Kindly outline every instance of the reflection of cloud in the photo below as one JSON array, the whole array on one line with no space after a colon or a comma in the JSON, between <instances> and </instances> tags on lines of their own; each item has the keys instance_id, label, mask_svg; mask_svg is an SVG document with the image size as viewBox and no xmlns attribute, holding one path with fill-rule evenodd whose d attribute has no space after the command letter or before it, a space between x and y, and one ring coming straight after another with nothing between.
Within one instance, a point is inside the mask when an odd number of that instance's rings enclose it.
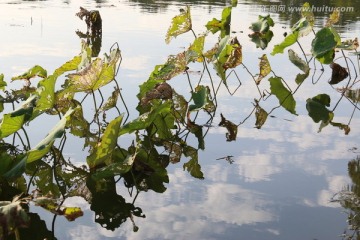
<instances>
[{"instance_id":1,"label":"reflection of cloud","mask_svg":"<svg viewBox=\"0 0 360 240\"><path fill-rule=\"evenodd\" d=\"M147 217L143 223L141 219L134 220L139 223L140 229L138 233L133 233L130 228L122 228L117 230L119 235L126 236L126 239L180 239L186 236L196 239L204 239L207 233L216 233L220 234L225 232L228 226L235 225L251 224L261 222L267 222L274 219L274 215L265 208L269 204L260 193L246 189L234 184L215 183L212 185L207 185L201 195L198 195L196 200L190 199L186 194L194 190L192 185L178 185L172 186L165 194L181 194L182 201L178 204L174 203L172 197L164 201L160 204L157 202L159 198L151 198L149 193L139 196L137 203L140 205L146 205L149 210L145 210ZM206 238L211 240L211 237ZM205 187L205 185L200 186Z\"/></svg>"},{"instance_id":2,"label":"reflection of cloud","mask_svg":"<svg viewBox=\"0 0 360 240\"><path fill-rule=\"evenodd\" d=\"M142 70L147 69L148 65L148 59L150 59L146 56L126 56L128 57L124 57L123 62L122 60L121 67L122 69L135 70Z\"/></svg>"},{"instance_id":3,"label":"reflection of cloud","mask_svg":"<svg viewBox=\"0 0 360 240\"><path fill-rule=\"evenodd\" d=\"M245 181L252 182L270 180L270 176L281 171L280 167L278 165L272 157L271 155L262 154L258 154L253 156L241 156L235 161L238 165L239 175L244 177Z\"/></svg>"},{"instance_id":4,"label":"reflection of cloud","mask_svg":"<svg viewBox=\"0 0 360 240\"><path fill-rule=\"evenodd\" d=\"M327 179L328 185L328 189L324 189L319 192L317 201L320 206L333 207L339 207L339 203L331 203L330 201L334 196L334 195L340 191L346 186L350 183L348 177L344 176L337 175L337 176L328 177Z\"/></svg>"}]
</instances>

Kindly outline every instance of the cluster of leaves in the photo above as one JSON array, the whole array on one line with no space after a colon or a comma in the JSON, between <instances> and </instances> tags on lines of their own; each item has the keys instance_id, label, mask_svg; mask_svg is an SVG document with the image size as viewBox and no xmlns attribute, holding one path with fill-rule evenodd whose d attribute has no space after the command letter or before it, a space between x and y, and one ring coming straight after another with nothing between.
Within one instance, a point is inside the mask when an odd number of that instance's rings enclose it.
<instances>
[{"instance_id":1,"label":"cluster of leaves","mask_svg":"<svg viewBox=\"0 0 360 240\"><path fill-rule=\"evenodd\" d=\"M0 75L0 89L4 94L0 96L0 111L13 107L10 112L3 114L0 126L1 183L19 191L7 197L0 207L4 217L0 237L9 234L28 224L28 218L32 214L22 210L22 206L31 202L53 213L55 217L61 215L72 221L83 214L81 208L63 206L65 198L79 196L88 201L95 214L95 221L108 229L114 230L129 218L133 224L135 232L138 228L133 217L145 217L141 209L134 205L137 195L142 191L164 192L169 179L166 168L171 163L178 163L184 159L183 167L192 177L204 179L198 152L205 149L205 135L215 118L218 89L224 85L231 95L240 88L241 82L236 71L240 65L247 69L243 62L242 45L231 30L231 13L237 2L232 0L232 6L225 7L219 20L215 18L206 23L206 32L198 35L193 31L190 7L181 10L179 15L174 17L165 37L166 43L170 43L172 39L191 31L195 38L186 49L178 54L169 56L165 63L156 65L146 81L139 86L137 111L139 115L127 123L127 105L123 102L123 113L119 108L121 96L119 84L115 79L121 62L121 52L116 44L101 58L93 52L92 46L83 41L80 54L63 64L50 75L38 64L23 74L13 77L12 81L25 80L25 85L22 89L8 91L4 75ZM254 101L254 108L244 121L236 124L220 114L221 119L218 125L226 129L226 141L236 141L239 126L254 113L256 121L254 126L260 130L274 110L280 107L297 116L295 93L310 74L309 60L303 51L303 59L294 50L288 49L289 61L302 71L295 78L296 89L292 90L287 82L273 72L268 55L263 53L259 58L259 74L248 72L260 94ZM282 42L273 48L271 55L283 53L284 49L298 42L300 38L313 33L315 37L311 46L312 60L331 66L333 72L330 84L336 84L348 78L348 84L341 91L341 98L349 98L356 110L359 99L359 90L353 88L358 81L351 82L349 67L345 68L335 62L336 50L340 49L346 64L351 60L344 55L343 50L355 50L358 44L356 40L342 42L333 25L337 20L337 12L331 15L326 26L315 33L313 13L307 11L309 5L305 2L301 19L293 26L292 31ZM333 122L337 104L330 110L330 96L324 92L307 100L306 105L309 115L316 123L320 122L320 130L328 125L338 127L348 134L350 130L349 124ZM250 40L263 50L272 39L274 22L270 16L259 16L258 21L249 26L254 33L249 35ZM31 147L30 140L26 132L27 124L40 117L53 118L56 114L60 118L53 128L35 147ZM63 153L69 135L83 140L85 149L89 151L85 166L75 166L64 158ZM170 80L180 77L184 72L187 77L191 93L189 100L170 86ZM133 202L128 204L123 197L117 194L115 177L123 179L126 188L137 189ZM266 100L266 92L278 99L279 105L268 111L261 107L262 100ZM202 68L200 79L194 88L188 70L194 66ZM92 97L94 112L91 120L83 115L83 105ZM211 49L205 49L205 41L210 34L219 34L218 40ZM119 146L119 138L129 134L134 141L128 146ZM105 102L101 89L113 85L114 90ZM229 83L234 77L240 84L235 90L230 90ZM9 220L10 209L15 209L19 217ZM18 205L18 197L11 201L20 192L27 194ZM91 12L83 10L78 15L92 18ZM270 89L261 89L266 78ZM218 86L216 88L212 70L218 77ZM201 123L199 118L203 113L208 121ZM211 83L203 83L205 73ZM63 80L62 86L57 90L58 83ZM30 86L37 80L37 87ZM230 155L222 159L232 160ZM37 190L29 194L31 187ZM97 95L102 99L99 105ZM208 69L211 63L213 70ZM0 194L5 190L1 187Z\"/></svg>"}]
</instances>

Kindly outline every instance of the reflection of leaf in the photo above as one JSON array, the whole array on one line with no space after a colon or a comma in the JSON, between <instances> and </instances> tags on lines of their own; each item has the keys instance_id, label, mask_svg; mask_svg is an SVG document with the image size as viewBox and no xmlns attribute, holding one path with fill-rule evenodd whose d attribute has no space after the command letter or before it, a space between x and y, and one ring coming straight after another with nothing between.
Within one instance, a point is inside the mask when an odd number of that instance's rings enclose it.
<instances>
[{"instance_id":1,"label":"reflection of leaf","mask_svg":"<svg viewBox=\"0 0 360 240\"><path fill-rule=\"evenodd\" d=\"M331 63L330 66L332 69L332 74L331 79L329 83L333 85L334 84L336 84L342 81L348 77L348 73L347 69L343 67L336 63Z\"/></svg>"},{"instance_id":2,"label":"reflection of leaf","mask_svg":"<svg viewBox=\"0 0 360 240\"><path fill-rule=\"evenodd\" d=\"M210 99L210 90L208 87L201 85L200 85L195 88L195 92L192 93L192 96L194 103L195 104L189 105L189 111L197 111L201 109L204 109L210 112L214 111L214 105Z\"/></svg>"},{"instance_id":3,"label":"reflection of leaf","mask_svg":"<svg viewBox=\"0 0 360 240\"><path fill-rule=\"evenodd\" d=\"M305 17L308 22L309 22L312 27L314 26L314 12L313 14L312 9L309 3L307 2L305 2L302 7L301 12L302 17Z\"/></svg>"},{"instance_id":4,"label":"reflection of leaf","mask_svg":"<svg viewBox=\"0 0 360 240\"><path fill-rule=\"evenodd\" d=\"M272 77L269 79L270 83L270 87L271 93L275 95L278 99L279 100L279 104L291 113L296 115L295 106L296 108L296 103L292 94L283 84L280 77Z\"/></svg>"},{"instance_id":5,"label":"reflection of leaf","mask_svg":"<svg viewBox=\"0 0 360 240\"><path fill-rule=\"evenodd\" d=\"M219 124L219 126L222 126L226 128L228 132L226 134L227 141L235 141L237 136L237 134L238 126L232 122L228 120L221 114L221 120Z\"/></svg>"},{"instance_id":6,"label":"reflection of leaf","mask_svg":"<svg viewBox=\"0 0 360 240\"><path fill-rule=\"evenodd\" d=\"M186 9L182 9L180 14L176 16L172 19L172 23L167 32L165 41L166 41L167 45L170 42L171 38L176 37L191 30L192 26L190 10L190 7L188 6L187 5Z\"/></svg>"},{"instance_id":7,"label":"reflection of leaf","mask_svg":"<svg viewBox=\"0 0 360 240\"><path fill-rule=\"evenodd\" d=\"M255 106L256 110L255 114L256 120L255 127L259 129L261 128L266 121L268 116L268 114L263 108L262 109L258 103L259 102L255 100L256 104Z\"/></svg>"},{"instance_id":8,"label":"reflection of leaf","mask_svg":"<svg viewBox=\"0 0 360 240\"><path fill-rule=\"evenodd\" d=\"M184 147L184 156L192 158L186 163L184 163L183 168L183 169L188 171L191 175L192 176L199 179L205 179L201 170L201 166L198 162L198 150L195 149L189 146L185 146L187 147Z\"/></svg>"},{"instance_id":9,"label":"reflection of leaf","mask_svg":"<svg viewBox=\"0 0 360 240\"><path fill-rule=\"evenodd\" d=\"M100 143L94 150L91 154L91 155L87 157L87 162L90 168L93 168L104 163L110 159L115 148L117 144L117 141L121 122L122 122L123 117L122 115L112 120L106 128L102 137Z\"/></svg>"},{"instance_id":10,"label":"reflection of leaf","mask_svg":"<svg viewBox=\"0 0 360 240\"><path fill-rule=\"evenodd\" d=\"M21 200L15 198L12 202L8 201L0 201L0 238L2 239L6 239L8 235L15 231L16 229L24 227L27 227L30 222L30 220L26 212L23 208L22 205Z\"/></svg>"},{"instance_id":11,"label":"reflection of leaf","mask_svg":"<svg viewBox=\"0 0 360 240\"><path fill-rule=\"evenodd\" d=\"M261 58L260 59L259 68L260 66L260 73L256 81L256 84L259 85L261 80L268 75L271 71L271 67L266 54L263 54Z\"/></svg>"},{"instance_id":12,"label":"reflection of leaf","mask_svg":"<svg viewBox=\"0 0 360 240\"><path fill-rule=\"evenodd\" d=\"M274 26L274 23L272 18L268 15L264 17L264 16L259 15L258 17L258 21L253 23L252 24L250 27L254 32L263 33L269 31L270 27Z\"/></svg>"},{"instance_id":13,"label":"reflection of leaf","mask_svg":"<svg viewBox=\"0 0 360 240\"><path fill-rule=\"evenodd\" d=\"M348 135L350 131L351 130L349 125L344 124L340 123L330 122L331 125L335 127L337 127L341 130L344 130L345 135Z\"/></svg>"},{"instance_id":14,"label":"reflection of leaf","mask_svg":"<svg viewBox=\"0 0 360 240\"><path fill-rule=\"evenodd\" d=\"M267 48L268 44L271 40L273 36L273 32L270 30L263 34L255 33L247 35L250 37L251 41L255 43L257 48L261 48L263 50Z\"/></svg>"},{"instance_id":15,"label":"reflection of leaf","mask_svg":"<svg viewBox=\"0 0 360 240\"><path fill-rule=\"evenodd\" d=\"M335 8L333 12L331 14L328 20L327 21L325 26L327 27L332 26L332 25L337 23L339 21L340 17L340 12L338 8Z\"/></svg>"},{"instance_id":16,"label":"reflection of leaf","mask_svg":"<svg viewBox=\"0 0 360 240\"><path fill-rule=\"evenodd\" d=\"M69 119L74 110L70 109L64 116L54 127L44 139L40 141L37 145L26 153L26 155L18 164L5 174L6 179L7 178L11 178L18 177L25 169L26 164L29 163L39 160L49 152L56 138L60 138L63 134L67 120Z\"/></svg>"},{"instance_id":17,"label":"reflection of leaf","mask_svg":"<svg viewBox=\"0 0 360 240\"><path fill-rule=\"evenodd\" d=\"M45 78L47 75L47 71L45 69L38 65L36 65L23 74L18 76L14 77L11 78L12 81L17 80L23 79L28 80L32 78L37 76L43 78Z\"/></svg>"},{"instance_id":18,"label":"reflection of leaf","mask_svg":"<svg viewBox=\"0 0 360 240\"><path fill-rule=\"evenodd\" d=\"M326 122L330 122L333 118L333 113L326 108L326 106L330 106L330 99L329 95L325 94L320 94L312 98L307 99L307 102L306 107L308 111L309 116L313 119L313 121L317 123L321 121Z\"/></svg>"}]
</instances>

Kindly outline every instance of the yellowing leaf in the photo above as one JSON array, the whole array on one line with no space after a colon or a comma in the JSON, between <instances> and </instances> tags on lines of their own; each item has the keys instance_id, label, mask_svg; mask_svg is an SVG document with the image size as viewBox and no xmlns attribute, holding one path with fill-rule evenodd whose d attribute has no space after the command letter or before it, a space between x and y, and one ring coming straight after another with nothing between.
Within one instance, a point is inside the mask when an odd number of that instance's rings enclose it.
<instances>
[{"instance_id":1,"label":"yellowing leaf","mask_svg":"<svg viewBox=\"0 0 360 240\"><path fill-rule=\"evenodd\" d=\"M75 92L90 92L96 90L112 81L115 77L117 64L121 56L119 49L115 49L111 52L110 57L105 57L105 59L96 58L89 66L78 72L73 74L68 75L70 81L69 85L69 89Z\"/></svg>"},{"instance_id":2,"label":"yellowing leaf","mask_svg":"<svg viewBox=\"0 0 360 240\"><path fill-rule=\"evenodd\" d=\"M271 67L266 54L263 54L261 58L260 59L259 68L260 66L260 73L256 81L256 84L259 85L261 80L268 75L271 71Z\"/></svg>"},{"instance_id":3,"label":"yellowing leaf","mask_svg":"<svg viewBox=\"0 0 360 240\"><path fill-rule=\"evenodd\" d=\"M332 25L337 23L339 21L340 17L340 12L338 8L335 8L333 12L330 16L325 26L327 27L332 26Z\"/></svg>"},{"instance_id":4,"label":"yellowing leaf","mask_svg":"<svg viewBox=\"0 0 360 240\"><path fill-rule=\"evenodd\" d=\"M171 39L172 38L187 32L191 30L192 26L190 11L190 7L188 6L187 5L186 9L181 9L180 14L176 16L172 19L172 23L167 32L165 41L167 44L170 43Z\"/></svg>"}]
</instances>

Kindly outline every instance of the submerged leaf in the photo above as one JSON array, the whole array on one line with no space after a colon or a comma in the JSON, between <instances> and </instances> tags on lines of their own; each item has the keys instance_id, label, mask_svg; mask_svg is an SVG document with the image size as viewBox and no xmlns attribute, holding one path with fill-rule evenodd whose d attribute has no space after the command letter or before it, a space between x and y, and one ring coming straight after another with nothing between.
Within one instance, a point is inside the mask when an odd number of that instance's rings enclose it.
<instances>
[{"instance_id":1,"label":"submerged leaf","mask_svg":"<svg viewBox=\"0 0 360 240\"><path fill-rule=\"evenodd\" d=\"M336 84L342 81L347 78L349 74L348 73L347 69L343 67L336 63L331 63L330 66L332 69L332 74L331 79L329 83L333 85L334 84Z\"/></svg>"},{"instance_id":2,"label":"submerged leaf","mask_svg":"<svg viewBox=\"0 0 360 240\"><path fill-rule=\"evenodd\" d=\"M266 54L263 54L261 58L260 59L259 68L260 66L260 73L256 81L256 84L259 85L261 80L268 75L271 71L271 67Z\"/></svg>"},{"instance_id":3,"label":"submerged leaf","mask_svg":"<svg viewBox=\"0 0 360 240\"><path fill-rule=\"evenodd\" d=\"M279 100L279 104L291 113L296 115L295 106L296 108L296 102L292 94L283 84L280 77L272 77L269 79L270 83L270 87L271 93L275 95L278 99Z\"/></svg>"},{"instance_id":4,"label":"submerged leaf","mask_svg":"<svg viewBox=\"0 0 360 240\"><path fill-rule=\"evenodd\" d=\"M171 39L176 37L191 30L192 26L190 10L190 6L187 6L186 9L181 9L180 14L176 16L172 19L172 23L167 32L165 40L167 44L170 43Z\"/></svg>"}]
</instances>

